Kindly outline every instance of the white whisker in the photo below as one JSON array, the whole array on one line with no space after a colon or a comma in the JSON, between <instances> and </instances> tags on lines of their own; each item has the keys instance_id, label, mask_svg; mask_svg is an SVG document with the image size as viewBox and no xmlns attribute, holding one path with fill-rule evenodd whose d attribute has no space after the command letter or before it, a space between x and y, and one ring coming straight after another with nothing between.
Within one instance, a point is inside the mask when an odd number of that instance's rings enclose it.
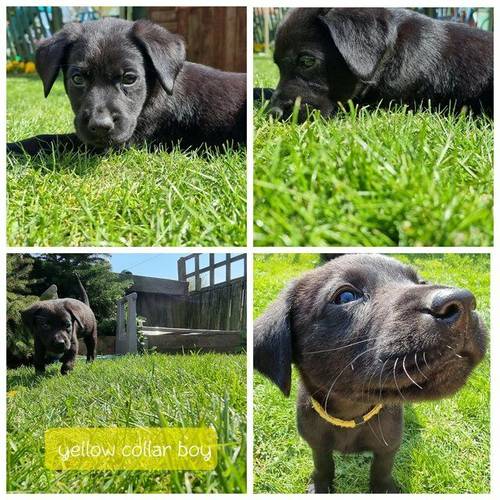
<instances>
[{"instance_id":1,"label":"white whisker","mask_svg":"<svg viewBox=\"0 0 500 500\"><path fill-rule=\"evenodd\" d=\"M406 399L401 392L397 383L396 374L396 368L399 358L396 358L395 365L394 363L393 370L393 378L397 389L403 400L407 400Z\"/></svg>"},{"instance_id":2,"label":"white whisker","mask_svg":"<svg viewBox=\"0 0 500 500\"><path fill-rule=\"evenodd\" d=\"M412 383L415 384L418 388L422 390L423 389L409 374L407 370L405 365L406 355L405 355L403 359L403 369L405 373Z\"/></svg>"},{"instance_id":3,"label":"white whisker","mask_svg":"<svg viewBox=\"0 0 500 500\"><path fill-rule=\"evenodd\" d=\"M353 359L341 370L332 383L325 397L324 403L324 407L326 410L327 406L328 400L331 393L336 382L347 368L351 365L358 359L362 356L369 352L374 350L377 349L377 345L373 347L369 348L359 354Z\"/></svg>"},{"instance_id":4,"label":"white whisker","mask_svg":"<svg viewBox=\"0 0 500 500\"><path fill-rule=\"evenodd\" d=\"M421 370L418 364L418 359L417 352L415 352L415 361L416 367L420 374L427 380L428 378Z\"/></svg>"},{"instance_id":5,"label":"white whisker","mask_svg":"<svg viewBox=\"0 0 500 500\"><path fill-rule=\"evenodd\" d=\"M360 341L351 343L346 345L334 348L316 351L312 351L304 352L304 354L316 354L330 352L339 350L351 347L352 346L368 342L371 339L367 339Z\"/></svg>"},{"instance_id":6,"label":"white whisker","mask_svg":"<svg viewBox=\"0 0 500 500\"><path fill-rule=\"evenodd\" d=\"M429 370L430 370L430 367L427 362L425 352L423 352L423 358L424 362Z\"/></svg>"}]
</instances>

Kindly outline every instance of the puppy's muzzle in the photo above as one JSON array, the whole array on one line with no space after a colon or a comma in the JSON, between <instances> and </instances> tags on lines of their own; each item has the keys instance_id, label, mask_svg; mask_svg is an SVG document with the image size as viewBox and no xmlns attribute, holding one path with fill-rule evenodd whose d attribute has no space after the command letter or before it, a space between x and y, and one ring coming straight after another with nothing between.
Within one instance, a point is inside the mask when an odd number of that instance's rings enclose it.
<instances>
[{"instance_id":1,"label":"puppy's muzzle","mask_svg":"<svg viewBox=\"0 0 500 500\"><path fill-rule=\"evenodd\" d=\"M88 123L88 129L89 131L95 139L100 140L107 139L114 130L115 122L111 115L106 113L98 113L91 116Z\"/></svg>"},{"instance_id":2,"label":"puppy's muzzle","mask_svg":"<svg viewBox=\"0 0 500 500\"><path fill-rule=\"evenodd\" d=\"M67 347L64 339L58 339L53 342L51 346L51 350L55 353L61 353L65 351Z\"/></svg>"},{"instance_id":3,"label":"puppy's muzzle","mask_svg":"<svg viewBox=\"0 0 500 500\"><path fill-rule=\"evenodd\" d=\"M271 108L269 109L269 113L274 119L279 120L285 119L289 117L292 113L293 109L293 101L290 100L286 101L280 101L276 99L275 102L271 101Z\"/></svg>"},{"instance_id":4,"label":"puppy's muzzle","mask_svg":"<svg viewBox=\"0 0 500 500\"><path fill-rule=\"evenodd\" d=\"M429 312L437 321L442 322L449 326L456 324L465 316L469 316L476 307L476 303L474 295L470 291L463 289L443 289L435 292L432 297L429 306Z\"/></svg>"}]
</instances>

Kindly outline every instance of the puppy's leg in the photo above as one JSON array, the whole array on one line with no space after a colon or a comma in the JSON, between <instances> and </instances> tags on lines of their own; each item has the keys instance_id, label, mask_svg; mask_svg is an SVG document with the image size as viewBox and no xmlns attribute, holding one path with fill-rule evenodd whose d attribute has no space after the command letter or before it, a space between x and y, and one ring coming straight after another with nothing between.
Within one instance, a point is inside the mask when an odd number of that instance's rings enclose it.
<instances>
[{"instance_id":1,"label":"puppy's leg","mask_svg":"<svg viewBox=\"0 0 500 500\"><path fill-rule=\"evenodd\" d=\"M396 451L390 451L386 453L374 453L370 475L370 489L372 493L398 493L401 492L392 477L392 470Z\"/></svg>"},{"instance_id":2,"label":"puppy's leg","mask_svg":"<svg viewBox=\"0 0 500 500\"><path fill-rule=\"evenodd\" d=\"M13 143L7 143L7 153L18 155L22 155L26 154L30 156L34 156L40 153L50 153L54 150L58 153L71 152L81 150L85 147L75 134L60 134L58 135L40 135L21 141Z\"/></svg>"},{"instance_id":3,"label":"puppy's leg","mask_svg":"<svg viewBox=\"0 0 500 500\"><path fill-rule=\"evenodd\" d=\"M95 360L96 354L97 343L96 340L97 336L95 331L89 335L84 337L84 341L86 346L87 354L87 362L91 362Z\"/></svg>"},{"instance_id":4,"label":"puppy's leg","mask_svg":"<svg viewBox=\"0 0 500 500\"><path fill-rule=\"evenodd\" d=\"M70 349L66 351L61 359L62 364L61 369L61 374L64 375L66 374L74 368L74 366L78 352L78 340L75 333L71 341Z\"/></svg>"},{"instance_id":5,"label":"puppy's leg","mask_svg":"<svg viewBox=\"0 0 500 500\"><path fill-rule=\"evenodd\" d=\"M43 375L45 372L45 363L46 351L44 346L39 339L35 337L34 346L34 354L33 359L34 361L35 371L37 375Z\"/></svg>"},{"instance_id":6,"label":"puppy's leg","mask_svg":"<svg viewBox=\"0 0 500 500\"><path fill-rule=\"evenodd\" d=\"M317 448L312 449L313 453L314 469L312 476L312 481L309 485L307 491L309 493L334 493L334 488L333 483L335 472L335 465L332 454L332 450L327 448Z\"/></svg>"}]
</instances>

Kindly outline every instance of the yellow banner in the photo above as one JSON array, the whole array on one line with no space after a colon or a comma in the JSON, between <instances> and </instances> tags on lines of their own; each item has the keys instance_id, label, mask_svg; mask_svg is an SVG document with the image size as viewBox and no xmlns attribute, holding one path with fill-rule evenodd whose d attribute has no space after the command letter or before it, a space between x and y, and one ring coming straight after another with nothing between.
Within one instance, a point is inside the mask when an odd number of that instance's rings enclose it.
<instances>
[{"instance_id":1,"label":"yellow banner","mask_svg":"<svg viewBox=\"0 0 500 500\"><path fill-rule=\"evenodd\" d=\"M217 436L215 430L210 428L53 428L45 431L45 466L52 470L213 470L217 463Z\"/></svg>"}]
</instances>

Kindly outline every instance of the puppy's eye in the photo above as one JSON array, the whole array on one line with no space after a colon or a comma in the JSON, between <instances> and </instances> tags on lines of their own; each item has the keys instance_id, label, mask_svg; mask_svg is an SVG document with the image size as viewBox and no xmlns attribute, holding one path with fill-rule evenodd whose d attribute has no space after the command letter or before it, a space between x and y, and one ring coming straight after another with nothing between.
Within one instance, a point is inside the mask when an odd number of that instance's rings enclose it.
<instances>
[{"instance_id":1,"label":"puppy's eye","mask_svg":"<svg viewBox=\"0 0 500 500\"><path fill-rule=\"evenodd\" d=\"M131 73L125 73L122 77L122 84L127 85L131 85L135 83L137 79L137 77L135 74Z\"/></svg>"},{"instance_id":2,"label":"puppy's eye","mask_svg":"<svg viewBox=\"0 0 500 500\"><path fill-rule=\"evenodd\" d=\"M312 67L316 64L317 60L314 56L304 55L299 57L298 61L298 65L302 68L303 68L307 69Z\"/></svg>"},{"instance_id":3,"label":"puppy's eye","mask_svg":"<svg viewBox=\"0 0 500 500\"><path fill-rule=\"evenodd\" d=\"M77 73L73 75L72 75L71 79L73 84L76 86L82 86L85 84L85 80L81 74Z\"/></svg>"},{"instance_id":4,"label":"puppy's eye","mask_svg":"<svg viewBox=\"0 0 500 500\"><path fill-rule=\"evenodd\" d=\"M341 305L358 300L362 297L361 293L353 289L345 289L338 291L334 296L332 302L337 305Z\"/></svg>"},{"instance_id":5,"label":"puppy's eye","mask_svg":"<svg viewBox=\"0 0 500 500\"><path fill-rule=\"evenodd\" d=\"M71 322L67 322L66 325L66 327L68 330L71 329Z\"/></svg>"}]
</instances>

